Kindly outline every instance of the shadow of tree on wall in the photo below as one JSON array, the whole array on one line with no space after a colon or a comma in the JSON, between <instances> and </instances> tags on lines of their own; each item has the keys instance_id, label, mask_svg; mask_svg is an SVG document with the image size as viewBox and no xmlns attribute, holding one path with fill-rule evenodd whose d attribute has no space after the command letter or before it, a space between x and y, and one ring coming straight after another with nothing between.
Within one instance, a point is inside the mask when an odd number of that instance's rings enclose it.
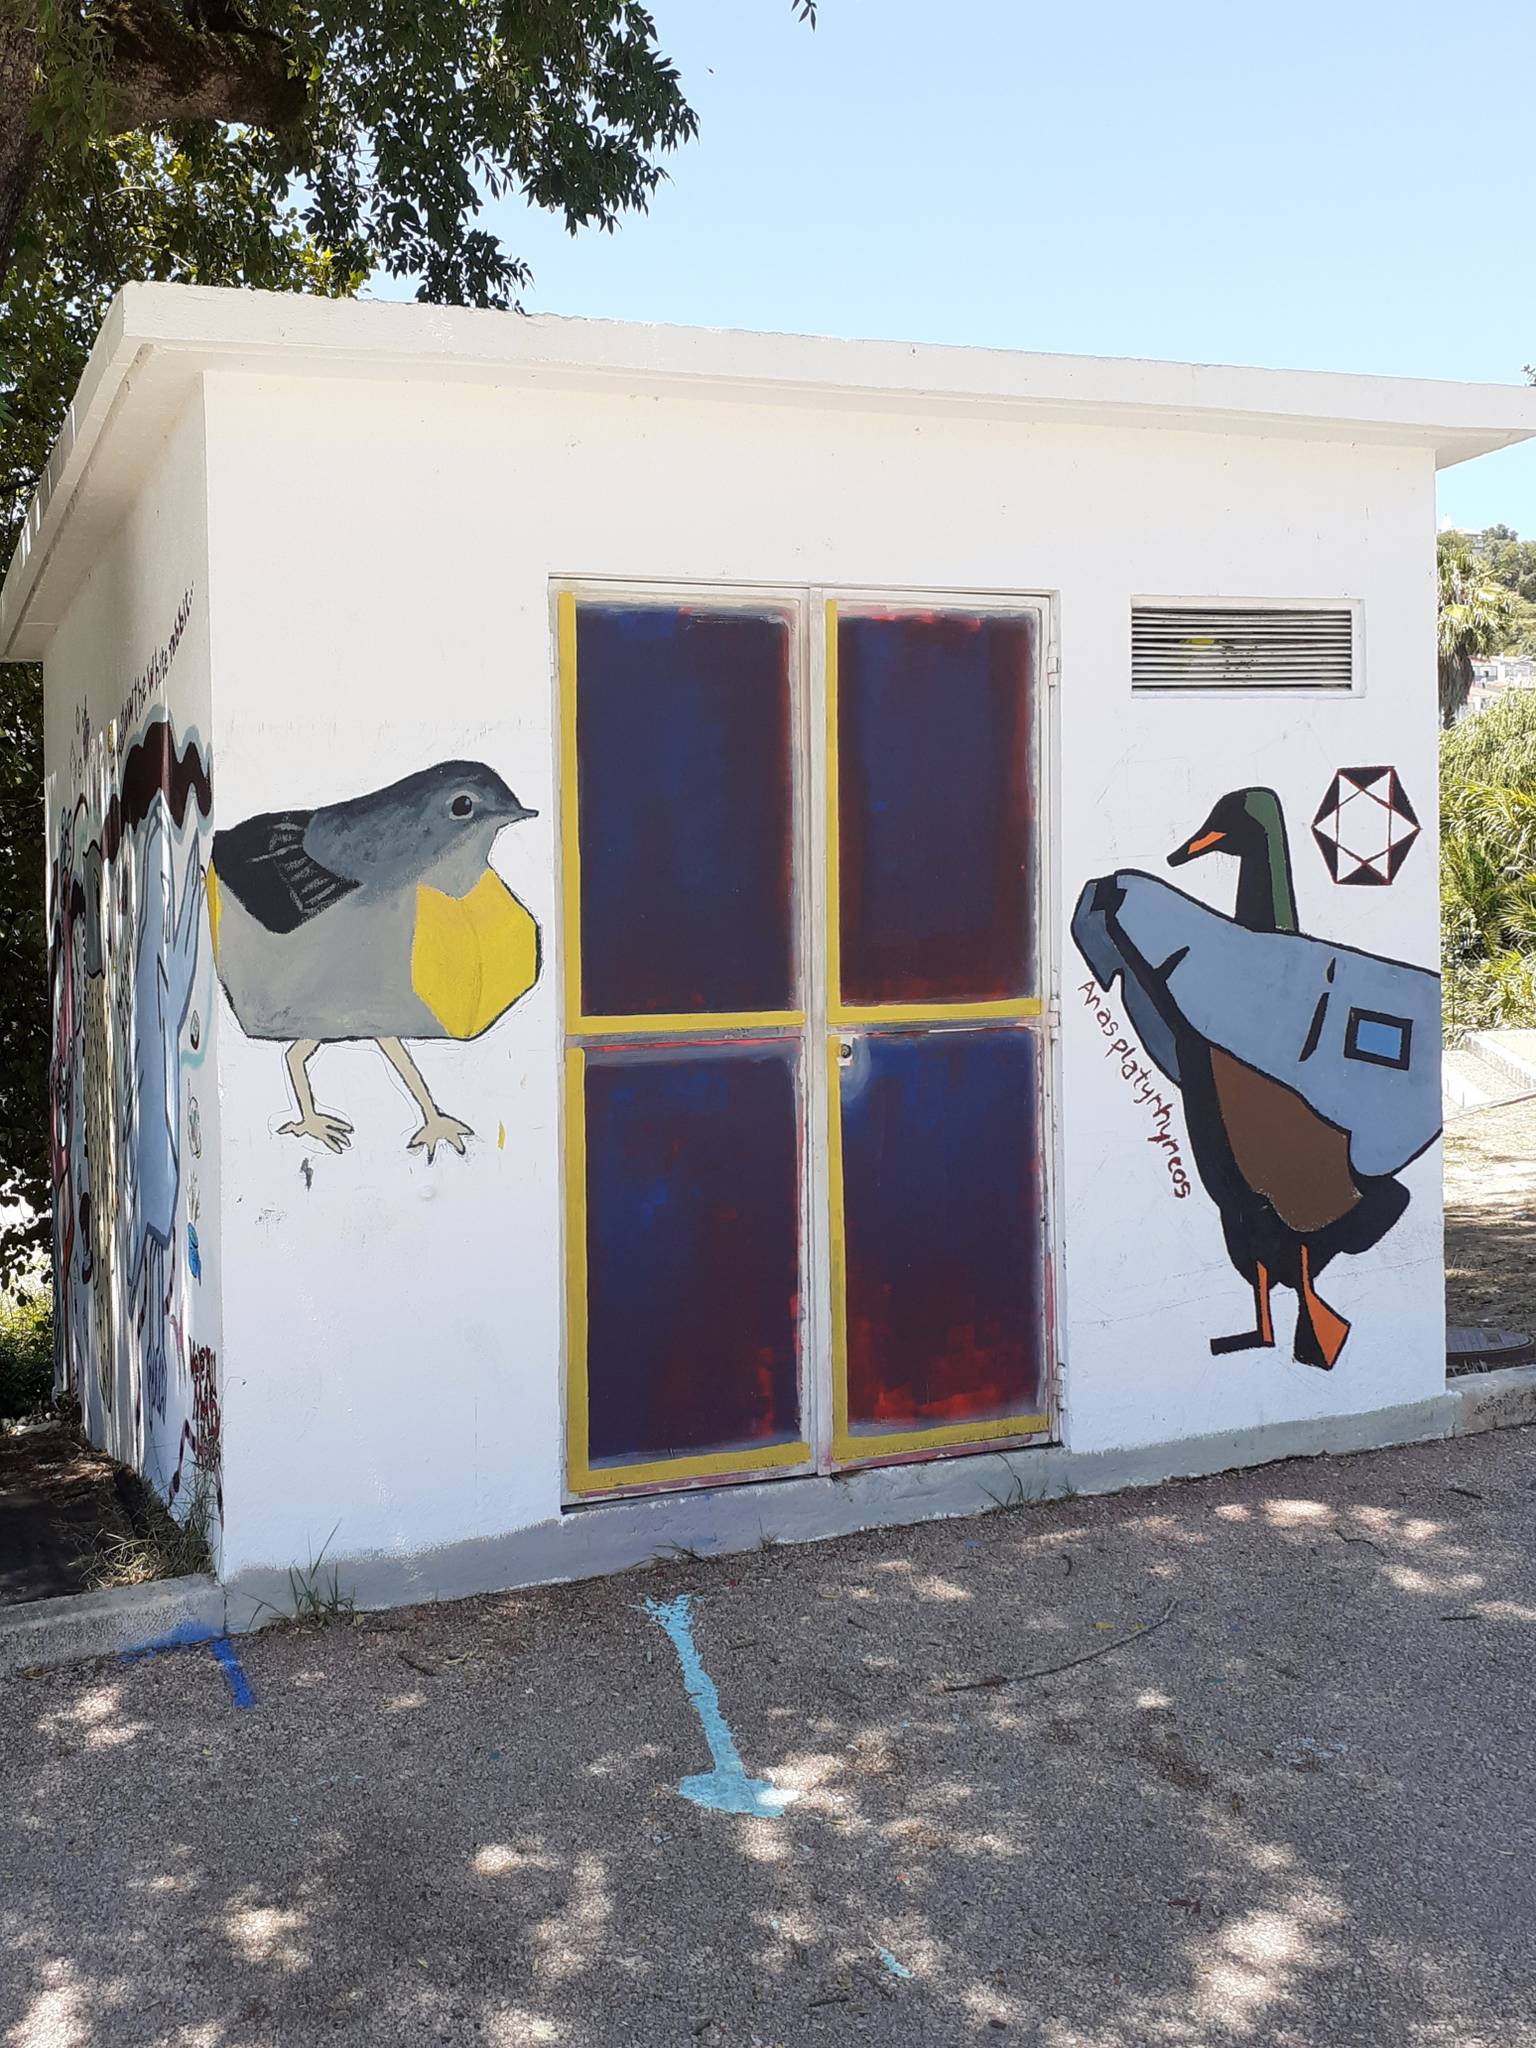
<instances>
[{"instance_id":1,"label":"shadow of tree on wall","mask_svg":"<svg viewBox=\"0 0 1536 2048\"><path fill-rule=\"evenodd\" d=\"M1045 2048L1140 2048L1147 2043L1517 2043L1536 2022L1536 1880L1528 1723L1536 1645L1535 1431L1365 1457L1300 1463L1112 1500L1077 1501L739 1559L679 1560L615 1580L367 1618L328 1632L273 1631L240 1645L258 1704L239 1713L206 1650L0 1683L0 2038L8 2048L242 2048L302 2042L557 2044L1033 2041ZM669 1643L638 1603L691 1590L697 1642L749 1770L801 1794L780 1821L698 1811L675 1788L709 1761ZM1158 1631L1056 1677L965 1692L941 1687L1074 1657L1163 1612Z\"/></svg>"}]
</instances>

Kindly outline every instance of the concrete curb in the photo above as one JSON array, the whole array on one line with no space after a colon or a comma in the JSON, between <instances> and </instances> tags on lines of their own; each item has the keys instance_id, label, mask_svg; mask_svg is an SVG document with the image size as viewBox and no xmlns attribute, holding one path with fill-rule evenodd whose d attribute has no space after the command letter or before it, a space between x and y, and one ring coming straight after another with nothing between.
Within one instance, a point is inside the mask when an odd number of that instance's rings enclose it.
<instances>
[{"instance_id":1,"label":"concrete curb","mask_svg":"<svg viewBox=\"0 0 1536 2048\"><path fill-rule=\"evenodd\" d=\"M1467 1041L1467 1048L1516 1086L1526 1091L1536 1091L1536 1066L1510 1043L1508 1034L1498 1031L1471 1034Z\"/></svg>"},{"instance_id":2,"label":"concrete curb","mask_svg":"<svg viewBox=\"0 0 1536 2048\"><path fill-rule=\"evenodd\" d=\"M1450 1384L1458 1404L1455 1434L1462 1435L1536 1423L1536 1364L1523 1364L1486 1372L1463 1374Z\"/></svg>"},{"instance_id":3,"label":"concrete curb","mask_svg":"<svg viewBox=\"0 0 1536 2048\"><path fill-rule=\"evenodd\" d=\"M212 1577L198 1574L139 1586L47 1599L0 1610L0 1678L21 1672L145 1649L173 1637L186 1642L213 1638L224 1633L225 1591Z\"/></svg>"}]
</instances>

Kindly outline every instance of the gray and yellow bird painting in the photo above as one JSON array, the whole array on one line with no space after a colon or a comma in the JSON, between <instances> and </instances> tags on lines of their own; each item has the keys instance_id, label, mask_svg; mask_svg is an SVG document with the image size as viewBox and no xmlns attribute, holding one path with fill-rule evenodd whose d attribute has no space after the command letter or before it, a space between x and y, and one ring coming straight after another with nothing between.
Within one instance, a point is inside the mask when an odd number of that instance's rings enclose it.
<instances>
[{"instance_id":1,"label":"gray and yellow bird painting","mask_svg":"<svg viewBox=\"0 0 1536 2048\"><path fill-rule=\"evenodd\" d=\"M263 813L214 834L206 885L218 975L242 1029L252 1038L288 1041L287 1065L300 1114L280 1129L341 1153L354 1129L344 1118L317 1108L307 1067L320 1044L374 1038L416 1103L423 1121L407 1143L431 1160L439 1143L461 1152L472 1128L438 1107L404 1040L477 1038L535 984L540 970L540 933L535 919L488 865L493 844L504 827L534 817L495 771L480 761L442 762L364 795L316 808Z\"/></svg>"}]
</instances>

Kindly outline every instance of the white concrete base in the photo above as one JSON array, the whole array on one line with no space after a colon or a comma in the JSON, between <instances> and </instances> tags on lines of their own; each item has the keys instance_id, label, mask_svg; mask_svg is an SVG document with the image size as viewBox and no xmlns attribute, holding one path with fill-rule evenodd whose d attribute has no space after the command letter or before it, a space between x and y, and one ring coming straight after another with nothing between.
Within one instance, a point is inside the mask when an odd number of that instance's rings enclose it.
<instances>
[{"instance_id":1,"label":"white concrete base","mask_svg":"<svg viewBox=\"0 0 1536 2048\"><path fill-rule=\"evenodd\" d=\"M35 1601L0 1610L0 1679L24 1671L148 1649L171 1638L187 1642L210 1639L224 1633L225 1591L212 1577L199 1574L142 1585Z\"/></svg>"},{"instance_id":2,"label":"white concrete base","mask_svg":"<svg viewBox=\"0 0 1536 2048\"><path fill-rule=\"evenodd\" d=\"M817 1540L1084 1493L1099 1494L1299 1457L1355 1452L1536 1420L1536 1366L1462 1378L1431 1400L1349 1416L1270 1425L1121 1451L1076 1454L1056 1445L864 1470L834 1478L808 1478L590 1505L505 1537L457 1544L413 1556L333 1550L326 1559L327 1584L334 1564L339 1590L362 1608L377 1608L610 1574L681 1552L712 1556L753 1550L767 1543ZM232 1632L265 1625L292 1602L287 1570L239 1573L228 1585L228 1623Z\"/></svg>"}]
</instances>

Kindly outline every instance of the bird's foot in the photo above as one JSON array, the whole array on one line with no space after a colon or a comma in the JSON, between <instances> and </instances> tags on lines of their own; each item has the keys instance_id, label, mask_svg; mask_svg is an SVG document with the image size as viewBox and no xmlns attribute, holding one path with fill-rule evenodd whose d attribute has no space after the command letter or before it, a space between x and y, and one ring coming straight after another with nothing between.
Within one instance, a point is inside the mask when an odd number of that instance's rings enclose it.
<instances>
[{"instance_id":1,"label":"bird's foot","mask_svg":"<svg viewBox=\"0 0 1536 2048\"><path fill-rule=\"evenodd\" d=\"M333 1153L340 1153L350 1145L354 1127L345 1120L318 1110L314 1110L278 1127L280 1134L288 1134L315 1141Z\"/></svg>"},{"instance_id":2,"label":"bird's foot","mask_svg":"<svg viewBox=\"0 0 1536 2048\"><path fill-rule=\"evenodd\" d=\"M1335 1366L1351 1328L1349 1323L1314 1296L1310 1304L1304 1303L1302 1314L1298 1318L1293 1351L1296 1362L1323 1370L1331 1370Z\"/></svg>"},{"instance_id":3,"label":"bird's foot","mask_svg":"<svg viewBox=\"0 0 1536 2048\"><path fill-rule=\"evenodd\" d=\"M465 1150L464 1139L475 1134L469 1125L436 1110L425 1117L421 1126L409 1140L406 1148L410 1151L425 1150L428 1163L432 1162L437 1144L447 1144L462 1155Z\"/></svg>"},{"instance_id":4,"label":"bird's foot","mask_svg":"<svg viewBox=\"0 0 1536 2048\"><path fill-rule=\"evenodd\" d=\"M1210 1350L1213 1355L1225 1355L1252 1349L1273 1348L1273 1335L1257 1329L1232 1335L1218 1337L1210 1339Z\"/></svg>"}]
</instances>

